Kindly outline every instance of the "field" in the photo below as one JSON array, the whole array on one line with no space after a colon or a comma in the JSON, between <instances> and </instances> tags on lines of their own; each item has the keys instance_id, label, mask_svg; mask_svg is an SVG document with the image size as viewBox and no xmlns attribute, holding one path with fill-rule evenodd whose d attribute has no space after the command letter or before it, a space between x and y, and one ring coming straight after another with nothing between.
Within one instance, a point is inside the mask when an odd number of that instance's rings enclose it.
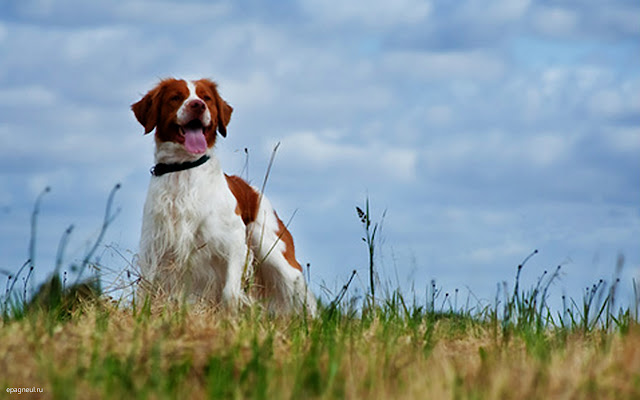
<instances>
[{"instance_id":1,"label":"field","mask_svg":"<svg viewBox=\"0 0 640 400\"><path fill-rule=\"evenodd\" d=\"M26 295L26 286L34 266L28 262L8 279L0 310L0 398L107 399L469 399L640 399L640 326L638 322L638 286L634 280L635 303L627 308L616 307L617 279L610 284L600 281L587 289L582 299L571 299L560 313L547 307L547 290L559 273L543 274L532 288L522 288L519 282L520 272L532 254L517 267L512 290L505 284L493 304L460 307L432 283L422 304L406 297L398 290L379 290L374 259L378 224L370 221L368 201L363 209L357 209L369 255L369 292L356 303L348 297L350 279L332 301L320 305L319 315L313 318L303 315L276 316L266 313L259 303L233 314L204 303L182 304L131 297L112 299L100 292L99 281L69 283L61 268L62 250L51 279L33 296ZM100 236L75 271L78 276L93 266L92 257L111 218L111 195ZM618 274L624 261L621 257L617 267Z\"/></svg>"},{"instance_id":2,"label":"field","mask_svg":"<svg viewBox=\"0 0 640 400\"><path fill-rule=\"evenodd\" d=\"M136 398L295 399L299 398L394 399L608 399L640 399L640 328L632 319L606 329L597 326L584 330L582 326L537 328L535 321L528 323L514 319L507 324L488 311L484 318L457 313L440 313L414 306L406 307L398 294L360 312L328 305L316 320L301 316L277 317L265 315L258 306L233 315L202 305L153 305L149 303L125 307L103 300L76 304L73 310L34 308L12 318L6 318L0 328L0 382L4 388L40 388L44 393L12 394L2 393L2 397L51 398L61 399Z\"/></svg>"}]
</instances>

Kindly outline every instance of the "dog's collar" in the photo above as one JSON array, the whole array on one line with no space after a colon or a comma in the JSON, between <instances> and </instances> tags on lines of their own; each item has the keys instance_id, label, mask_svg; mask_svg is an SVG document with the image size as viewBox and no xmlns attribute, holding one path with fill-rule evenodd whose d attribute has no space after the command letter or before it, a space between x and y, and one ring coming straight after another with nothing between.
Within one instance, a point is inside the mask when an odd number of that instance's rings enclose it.
<instances>
[{"instance_id":1,"label":"dog's collar","mask_svg":"<svg viewBox=\"0 0 640 400\"><path fill-rule=\"evenodd\" d=\"M152 167L150 170L151 175L158 177L168 173L181 171L197 167L205 163L210 159L209 155L205 154L200 158L194 161L185 162L181 163L159 163Z\"/></svg>"}]
</instances>

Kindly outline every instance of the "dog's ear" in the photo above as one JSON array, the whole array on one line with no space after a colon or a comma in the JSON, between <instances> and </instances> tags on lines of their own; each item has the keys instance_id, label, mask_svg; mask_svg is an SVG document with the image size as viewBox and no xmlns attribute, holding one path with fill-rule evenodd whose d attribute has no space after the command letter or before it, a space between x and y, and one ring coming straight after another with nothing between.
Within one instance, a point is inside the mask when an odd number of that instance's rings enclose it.
<instances>
[{"instance_id":1,"label":"dog's ear","mask_svg":"<svg viewBox=\"0 0 640 400\"><path fill-rule=\"evenodd\" d=\"M219 133L225 138L227 133L226 128L230 121L231 115L233 108L220 97L216 91L216 100L218 115L218 126L217 128Z\"/></svg>"},{"instance_id":2,"label":"dog's ear","mask_svg":"<svg viewBox=\"0 0 640 400\"><path fill-rule=\"evenodd\" d=\"M131 106L131 108L140 124L144 126L146 135L149 133L155 128L157 124L159 104L158 103L160 90L160 86L158 86L151 90L139 101Z\"/></svg>"},{"instance_id":3,"label":"dog's ear","mask_svg":"<svg viewBox=\"0 0 640 400\"><path fill-rule=\"evenodd\" d=\"M215 102L217 114L217 130L221 136L226 137L227 132L226 128L230 121L231 115L233 108L227 103L223 100L219 94L217 89L217 85L214 81L207 79L202 79L197 81L207 86L213 95Z\"/></svg>"}]
</instances>

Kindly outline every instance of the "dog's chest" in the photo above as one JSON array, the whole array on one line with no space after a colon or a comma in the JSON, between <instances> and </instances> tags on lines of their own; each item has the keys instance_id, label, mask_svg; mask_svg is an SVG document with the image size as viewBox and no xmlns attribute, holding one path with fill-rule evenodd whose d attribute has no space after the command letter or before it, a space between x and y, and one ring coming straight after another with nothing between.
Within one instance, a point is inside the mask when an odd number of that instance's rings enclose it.
<instances>
[{"instance_id":1,"label":"dog's chest","mask_svg":"<svg viewBox=\"0 0 640 400\"><path fill-rule=\"evenodd\" d=\"M236 201L228 186L223 174L217 169L207 164L192 170L174 173L152 179L145 204L143 227L162 247L189 259L189 254L197 250L207 248L216 253L226 253L225 247L235 240L244 240L239 235L244 235L244 225L239 216L235 213Z\"/></svg>"}]
</instances>

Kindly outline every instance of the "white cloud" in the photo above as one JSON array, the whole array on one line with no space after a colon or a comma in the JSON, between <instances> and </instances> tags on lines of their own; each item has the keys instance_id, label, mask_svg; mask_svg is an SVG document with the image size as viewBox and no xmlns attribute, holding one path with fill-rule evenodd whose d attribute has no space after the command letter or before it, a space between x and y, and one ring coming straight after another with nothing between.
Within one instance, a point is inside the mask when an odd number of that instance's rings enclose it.
<instances>
[{"instance_id":1,"label":"white cloud","mask_svg":"<svg viewBox=\"0 0 640 400\"><path fill-rule=\"evenodd\" d=\"M613 80L610 70L606 70L601 67L587 65L583 65L574 68L573 71L574 71L577 88L582 91L587 91L603 83L608 84Z\"/></svg>"},{"instance_id":2,"label":"white cloud","mask_svg":"<svg viewBox=\"0 0 640 400\"><path fill-rule=\"evenodd\" d=\"M55 0L29 0L25 1L17 2L20 12L30 16L37 17L45 17L50 16L55 8Z\"/></svg>"},{"instance_id":3,"label":"white cloud","mask_svg":"<svg viewBox=\"0 0 640 400\"><path fill-rule=\"evenodd\" d=\"M528 169L549 168L564 162L571 152L574 140L572 136L558 132L504 132L500 131L486 132L480 131L466 134L459 134L432 142L424 151L424 159L431 170L438 171L465 168L473 169L473 165L482 165L493 174L499 169L503 173L512 174L515 170Z\"/></svg>"},{"instance_id":4,"label":"white cloud","mask_svg":"<svg viewBox=\"0 0 640 400\"><path fill-rule=\"evenodd\" d=\"M413 181L416 176L417 150L404 148L395 148L381 142L373 141L360 144L347 144L336 140L333 133L326 134L310 132L298 132L282 138L282 153L281 157L295 163L321 169L339 170L343 173L368 175L389 180L398 179L402 181Z\"/></svg>"},{"instance_id":5,"label":"white cloud","mask_svg":"<svg viewBox=\"0 0 640 400\"><path fill-rule=\"evenodd\" d=\"M531 4L531 0L493 0L489 2L481 0L468 0L461 5L461 13L470 21L474 20L485 23L501 23L505 22L516 21L523 17Z\"/></svg>"},{"instance_id":6,"label":"white cloud","mask_svg":"<svg viewBox=\"0 0 640 400\"><path fill-rule=\"evenodd\" d=\"M615 117L627 115L638 115L640 112L640 81L628 81L623 84L615 82L599 82L598 88L590 92L587 101L587 110L597 116L606 117Z\"/></svg>"},{"instance_id":7,"label":"white cloud","mask_svg":"<svg viewBox=\"0 0 640 400\"><path fill-rule=\"evenodd\" d=\"M531 247L524 243L518 242L511 240L506 240L505 242L483 247L477 248L470 251L467 256L467 261L472 263L489 264L493 264L506 258L517 257L521 257L531 252Z\"/></svg>"},{"instance_id":8,"label":"white cloud","mask_svg":"<svg viewBox=\"0 0 640 400\"><path fill-rule=\"evenodd\" d=\"M308 0L303 2L302 6L308 14L331 23L357 23L372 27L389 26L401 24L411 24L424 23L431 13L432 6L429 1L421 0L398 0L394 1L376 0L361 2L334 0Z\"/></svg>"},{"instance_id":9,"label":"white cloud","mask_svg":"<svg viewBox=\"0 0 640 400\"><path fill-rule=\"evenodd\" d=\"M58 99L55 93L49 89L38 85L31 85L29 86L4 89L0 88L0 105L6 107L42 107L54 105Z\"/></svg>"},{"instance_id":10,"label":"white cloud","mask_svg":"<svg viewBox=\"0 0 640 400\"><path fill-rule=\"evenodd\" d=\"M47 187L54 187L62 193L67 192L73 189L73 184L76 178L74 172L68 169L55 168L55 170L30 174L27 181L27 186L30 196L34 198L42 192Z\"/></svg>"},{"instance_id":11,"label":"white cloud","mask_svg":"<svg viewBox=\"0 0 640 400\"><path fill-rule=\"evenodd\" d=\"M64 43L61 50L67 59L72 63L82 61L103 51L105 47L112 46L121 46L124 41L128 40L128 32L118 27L83 29L64 34Z\"/></svg>"},{"instance_id":12,"label":"white cloud","mask_svg":"<svg viewBox=\"0 0 640 400\"><path fill-rule=\"evenodd\" d=\"M609 25L629 34L636 35L640 33L640 24L637 23L640 21L640 9L633 7L637 4L632 4L632 7L627 8L615 7L605 7L602 11L602 17L607 21Z\"/></svg>"},{"instance_id":13,"label":"white cloud","mask_svg":"<svg viewBox=\"0 0 640 400\"><path fill-rule=\"evenodd\" d=\"M619 113L624 106L624 102L619 93L613 89L602 89L593 94L589 101L589 108L591 112L606 116L613 116Z\"/></svg>"},{"instance_id":14,"label":"white cloud","mask_svg":"<svg viewBox=\"0 0 640 400\"><path fill-rule=\"evenodd\" d=\"M222 81L220 88L223 97L232 104L241 104L245 107L261 107L273 104L274 98L278 95L278 91L272 79L263 71L255 71L242 80L235 80L231 79Z\"/></svg>"},{"instance_id":15,"label":"white cloud","mask_svg":"<svg viewBox=\"0 0 640 400\"><path fill-rule=\"evenodd\" d=\"M634 153L637 155L640 150L640 127L610 127L607 131L606 138L611 145L617 152L624 153Z\"/></svg>"},{"instance_id":16,"label":"white cloud","mask_svg":"<svg viewBox=\"0 0 640 400\"><path fill-rule=\"evenodd\" d=\"M413 78L435 81L446 79L466 79L486 81L499 78L505 73L505 66L502 60L497 56L487 52L478 50L458 51L440 52L430 51L426 52L412 51L399 51L390 53L383 61L383 65L390 74L407 75Z\"/></svg>"},{"instance_id":17,"label":"white cloud","mask_svg":"<svg viewBox=\"0 0 640 400\"><path fill-rule=\"evenodd\" d=\"M8 36L8 28L6 27L4 23L0 22L0 43L2 43Z\"/></svg>"},{"instance_id":18,"label":"white cloud","mask_svg":"<svg viewBox=\"0 0 640 400\"><path fill-rule=\"evenodd\" d=\"M576 3L565 6L557 5L551 6L544 4L533 7L529 17L533 28L536 33L558 38L580 38L585 39L589 37L596 38L623 38L628 35L637 35L640 31L640 27L637 22L640 17L640 10L634 2L594 2L588 2Z\"/></svg>"},{"instance_id":19,"label":"white cloud","mask_svg":"<svg viewBox=\"0 0 640 400\"><path fill-rule=\"evenodd\" d=\"M545 34L555 36L563 36L574 33L579 23L579 15L574 11L559 7L540 7L535 12L533 16L533 23L535 27Z\"/></svg>"},{"instance_id":20,"label":"white cloud","mask_svg":"<svg viewBox=\"0 0 640 400\"><path fill-rule=\"evenodd\" d=\"M161 23L191 25L197 23L202 23L208 21L213 23L223 17L227 16L231 9L230 3L225 1L209 2L198 2L192 3L184 1L178 2L169 1L141 0L132 0L121 2L115 9L114 14L121 18L147 23L163 24Z\"/></svg>"},{"instance_id":21,"label":"white cloud","mask_svg":"<svg viewBox=\"0 0 640 400\"><path fill-rule=\"evenodd\" d=\"M213 2L191 2L185 1L177 2L162 0L157 1L143 0L137 0L110 2L99 2L95 1L90 3L80 0L67 0L63 2L52 0L23 0L17 3L17 10L20 15L39 20L52 20L63 21L72 25L84 25L89 21L112 21L116 19L122 21L130 21L147 24L176 24L191 25L197 22L213 21L228 14L231 8L230 3L221 1Z\"/></svg>"},{"instance_id":22,"label":"white cloud","mask_svg":"<svg viewBox=\"0 0 640 400\"><path fill-rule=\"evenodd\" d=\"M559 91L563 89L563 86L566 82L570 72L564 68L548 68L542 73L541 77L541 85L540 89L543 94L547 96L552 96L557 95Z\"/></svg>"},{"instance_id":23,"label":"white cloud","mask_svg":"<svg viewBox=\"0 0 640 400\"><path fill-rule=\"evenodd\" d=\"M437 125L443 125L448 123L452 120L453 116L453 111L449 106L443 105L437 105L428 108L425 113L426 118L428 122Z\"/></svg>"},{"instance_id":24,"label":"white cloud","mask_svg":"<svg viewBox=\"0 0 640 400\"><path fill-rule=\"evenodd\" d=\"M530 160L533 165L537 167L552 167L567 159L572 144L571 138L566 135L559 133L543 133L527 139L521 145L522 147L514 152L515 157L522 156L524 160Z\"/></svg>"},{"instance_id":25,"label":"white cloud","mask_svg":"<svg viewBox=\"0 0 640 400\"><path fill-rule=\"evenodd\" d=\"M0 188L2 188L5 190L0 190L0 216L4 212L4 208L9 206L13 202L14 197L11 189L8 183L8 179L4 177L0 176Z\"/></svg>"}]
</instances>

